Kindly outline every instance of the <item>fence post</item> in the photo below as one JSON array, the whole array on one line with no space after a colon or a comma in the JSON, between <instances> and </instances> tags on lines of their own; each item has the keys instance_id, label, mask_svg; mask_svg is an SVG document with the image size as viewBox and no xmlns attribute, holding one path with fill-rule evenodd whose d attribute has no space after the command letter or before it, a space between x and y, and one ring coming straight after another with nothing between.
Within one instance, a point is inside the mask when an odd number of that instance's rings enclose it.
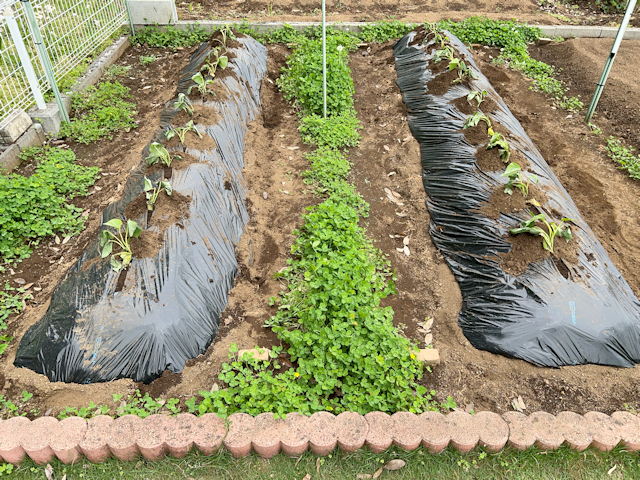
<instances>
[{"instance_id":1,"label":"fence post","mask_svg":"<svg viewBox=\"0 0 640 480\"><path fill-rule=\"evenodd\" d=\"M129 4L129 0L125 0L125 3L129 20L131 32L131 37L135 37L135 33L133 21L131 15L130 7Z\"/></svg>"},{"instance_id":2,"label":"fence post","mask_svg":"<svg viewBox=\"0 0 640 480\"><path fill-rule=\"evenodd\" d=\"M57 84L51 62L38 25L30 0L21 0L25 8L34 38L34 42L38 51L41 62L48 80L57 102L60 112L62 120L69 123L69 117L59 90Z\"/></svg>"},{"instance_id":3,"label":"fence post","mask_svg":"<svg viewBox=\"0 0 640 480\"><path fill-rule=\"evenodd\" d=\"M31 60L24 44L22 36L17 23L13 14L13 9L9 6L3 13L4 18L7 23L13 42L15 46L30 87L37 105L39 109L46 109L46 103L43 97L38 80L32 65Z\"/></svg>"}]
</instances>

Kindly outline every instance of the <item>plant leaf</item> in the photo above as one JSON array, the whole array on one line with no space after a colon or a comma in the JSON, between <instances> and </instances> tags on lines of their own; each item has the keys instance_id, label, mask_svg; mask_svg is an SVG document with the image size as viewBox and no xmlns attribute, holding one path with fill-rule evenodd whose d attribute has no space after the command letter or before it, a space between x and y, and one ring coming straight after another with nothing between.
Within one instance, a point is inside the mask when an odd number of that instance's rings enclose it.
<instances>
[{"instance_id":1,"label":"plant leaf","mask_svg":"<svg viewBox=\"0 0 640 480\"><path fill-rule=\"evenodd\" d=\"M104 258L105 258L111 254L113 246L113 243L109 241L103 246L103 248L101 253L101 257Z\"/></svg>"},{"instance_id":2,"label":"plant leaf","mask_svg":"<svg viewBox=\"0 0 640 480\"><path fill-rule=\"evenodd\" d=\"M119 231L123 224L123 222L119 219L115 218L110 220L109 221L104 223L104 225L112 227Z\"/></svg>"}]
</instances>

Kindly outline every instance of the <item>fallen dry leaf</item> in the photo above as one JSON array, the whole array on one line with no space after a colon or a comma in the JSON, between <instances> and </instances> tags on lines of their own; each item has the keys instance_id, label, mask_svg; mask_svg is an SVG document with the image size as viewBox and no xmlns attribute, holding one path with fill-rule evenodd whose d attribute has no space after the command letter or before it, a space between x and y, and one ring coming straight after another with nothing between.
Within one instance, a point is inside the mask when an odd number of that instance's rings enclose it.
<instances>
[{"instance_id":1,"label":"fallen dry leaf","mask_svg":"<svg viewBox=\"0 0 640 480\"><path fill-rule=\"evenodd\" d=\"M388 145L384 145L384 150L389 151L390 151L390 147Z\"/></svg>"},{"instance_id":2,"label":"fallen dry leaf","mask_svg":"<svg viewBox=\"0 0 640 480\"><path fill-rule=\"evenodd\" d=\"M408 246L410 242L410 238L407 236L403 238L403 245Z\"/></svg>"},{"instance_id":3,"label":"fallen dry leaf","mask_svg":"<svg viewBox=\"0 0 640 480\"><path fill-rule=\"evenodd\" d=\"M465 412L468 413L472 413L470 412L474 410L474 404L472 403L470 403L465 406Z\"/></svg>"},{"instance_id":4,"label":"fallen dry leaf","mask_svg":"<svg viewBox=\"0 0 640 480\"><path fill-rule=\"evenodd\" d=\"M317 458L316 463L316 468L318 475L320 471L321 459L319 458Z\"/></svg>"},{"instance_id":5,"label":"fallen dry leaf","mask_svg":"<svg viewBox=\"0 0 640 480\"><path fill-rule=\"evenodd\" d=\"M429 333L425 335L425 343L426 345L430 345L431 344L433 339L433 335L430 333Z\"/></svg>"},{"instance_id":6,"label":"fallen dry leaf","mask_svg":"<svg viewBox=\"0 0 640 480\"><path fill-rule=\"evenodd\" d=\"M45 475L47 479L48 480L53 480L53 471L54 473L53 467L49 464L47 464L45 468Z\"/></svg>"},{"instance_id":7,"label":"fallen dry leaf","mask_svg":"<svg viewBox=\"0 0 640 480\"><path fill-rule=\"evenodd\" d=\"M518 403L519 407L523 410L526 410L526 407L524 402L521 396L518 396Z\"/></svg>"},{"instance_id":8,"label":"fallen dry leaf","mask_svg":"<svg viewBox=\"0 0 640 480\"><path fill-rule=\"evenodd\" d=\"M30 283L28 284L23 287L21 287L25 290L29 289L32 285L33 286L34 283Z\"/></svg>"},{"instance_id":9,"label":"fallen dry leaf","mask_svg":"<svg viewBox=\"0 0 640 480\"><path fill-rule=\"evenodd\" d=\"M310 480L311 478L310 474L307 473L303 479L301 480Z\"/></svg>"},{"instance_id":10,"label":"fallen dry leaf","mask_svg":"<svg viewBox=\"0 0 640 480\"><path fill-rule=\"evenodd\" d=\"M391 171L387 176L390 176L388 177L395 175L396 173L395 171Z\"/></svg>"},{"instance_id":11,"label":"fallen dry leaf","mask_svg":"<svg viewBox=\"0 0 640 480\"><path fill-rule=\"evenodd\" d=\"M405 245L403 249L404 252L406 256L410 256L410 251L408 247L408 246Z\"/></svg>"},{"instance_id":12,"label":"fallen dry leaf","mask_svg":"<svg viewBox=\"0 0 640 480\"><path fill-rule=\"evenodd\" d=\"M373 474L372 478L375 479L379 477L382 473L383 471L383 467L381 467Z\"/></svg>"},{"instance_id":13,"label":"fallen dry leaf","mask_svg":"<svg viewBox=\"0 0 640 480\"><path fill-rule=\"evenodd\" d=\"M391 471L400 469L406 465L406 462L400 459L395 459L390 461L383 467L387 470L391 470Z\"/></svg>"},{"instance_id":14,"label":"fallen dry leaf","mask_svg":"<svg viewBox=\"0 0 640 480\"><path fill-rule=\"evenodd\" d=\"M56 244L60 244L61 242L60 238L56 235L54 239Z\"/></svg>"},{"instance_id":15,"label":"fallen dry leaf","mask_svg":"<svg viewBox=\"0 0 640 480\"><path fill-rule=\"evenodd\" d=\"M424 322L423 327L423 328L429 331L431 330L434 322L434 320L433 318L429 318Z\"/></svg>"},{"instance_id":16,"label":"fallen dry leaf","mask_svg":"<svg viewBox=\"0 0 640 480\"><path fill-rule=\"evenodd\" d=\"M21 278L17 278L14 280L17 284L22 285L23 285L27 282L23 279Z\"/></svg>"},{"instance_id":17,"label":"fallen dry leaf","mask_svg":"<svg viewBox=\"0 0 640 480\"><path fill-rule=\"evenodd\" d=\"M402 213L400 213L396 212L396 215L400 217L406 217L409 215Z\"/></svg>"},{"instance_id":18,"label":"fallen dry leaf","mask_svg":"<svg viewBox=\"0 0 640 480\"><path fill-rule=\"evenodd\" d=\"M67 236L62 240L62 244L65 245L71 238L71 236Z\"/></svg>"},{"instance_id":19,"label":"fallen dry leaf","mask_svg":"<svg viewBox=\"0 0 640 480\"><path fill-rule=\"evenodd\" d=\"M371 479L372 477L372 475L370 474L357 474L356 477L358 479Z\"/></svg>"}]
</instances>

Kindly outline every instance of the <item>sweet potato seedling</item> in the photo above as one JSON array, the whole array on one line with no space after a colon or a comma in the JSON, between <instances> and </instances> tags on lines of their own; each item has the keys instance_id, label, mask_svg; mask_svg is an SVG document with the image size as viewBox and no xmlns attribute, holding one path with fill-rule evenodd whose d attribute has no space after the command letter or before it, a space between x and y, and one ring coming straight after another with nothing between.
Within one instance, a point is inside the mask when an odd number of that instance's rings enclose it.
<instances>
[{"instance_id":1,"label":"sweet potato seedling","mask_svg":"<svg viewBox=\"0 0 640 480\"><path fill-rule=\"evenodd\" d=\"M169 167L171 163L171 156L165 147L161 144L157 142L153 142L150 146L150 154L146 159L147 165L151 166L155 164L159 161L163 164Z\"/></svg>"},{"instance_id":2,"label":"sweet potato seedling","mask_svg":"<svg viewBox=\"0 0 640 480\"><path fill-rule=\"evenodd\" d=\"M144 189L147 201L148 210L152 211L159 195L163 190L164 190L169 197L172 193L172 188L169 181L165 179L161 180L155 188L153 184L147 177L144 177L145 183Z\"/></svg>"},{"instance_id":3,"label":"sweet potato seedling","mask_svg":"<svg viewBox=\"0 0 640 480\"><path fill-rule=\"evenodd\" d=\"M193 116L194 110L193 106L191 102L187 96L183 93L179 93L177 101L173 104L175 109L181 109L191 116Z\"/></svg>"},{"instance_id":4,"label":"sweet potato seedling","mask_svg":"<svg viewBox=\"0 0 640 480\"><path fill-rule=\"evenodd\" d=\"M208 93L215 94L207 89L207 86L213 83L213 80L209 78L205 79L200 71L192 76L192 80L197 84L189 87L186 94L190 95L193 88L196 87L199 93L204 97Z\"/></svg>"},{"instance_id":5,"label":"sweet potato seedling","mask_svg":"<svg viewBox=\"0 0 640 480\"><path fill-rule=\"evenodd\" d=\"M553 246L555 236L563 237L568 242L573 238L569 226L565 226L565 222L573 221L568 218L563 218L558 226L553 222L548 222L544 213L536 215L532 215L530 219L522 221L521 226L510 230L510 233L515 235L517 234L528 233L533 235L537 235L542 237L543 248L551 253L554 253ZM546 225L547 231L540 227L535 225L535 221L541 221Z\"/></svg>"},{"instance_id":6,"label":"sweet potato seedling","mask_svg":"<svg viewBox=\"0 0 640 480\"><path fill-rule=\"evenodd\" d=\"M468 102L470 102L474 100L474 98L477 102L479 107L480 105L484 100L487 94L487 90L484 90L480 92L476 91L472 91L468 94L467 99Z\"/></svg>"},{"instance_id":7,"label":"sweet potato seedling","mask_svg":"<svg viewBox=\"0 0 640 480\"><path fill-rule=\"evenodd\" d=\"M507 167L502 176L508 178L509 180L504 190L504 192L510 195L513 193L513 189L516 188L520 190L525 199L528 195L530 182L538 183L538 179L536 175L525 176L522 171L520 165L512 162Z\"/></svg>"},{"instance_id":8,"label":"sweet potato seedling","mask_svg":"<svg viewBox=\"0 0 640 480\"><path fill-rule=\"evenodd\" d=\"M211 51L207 57L207 62L201 67L201 71L207 71L209 75L213 78L214 77L218 67L224 70L228 64L228 57L225 55L221 55L221 47L214 47Z\"/></svg>"},{"instance_id":9,"label":"sweet potato seedling","mask_svg":"<svg viewBox=\"0 0 640 480\"><path fill-rule=\"evenodd\" d=\"M464 125L463 129L472 128L478 125L481 120L485 122L489 130L489 135L493 135L492 125L490 119L486 115L479 111L477 111L471 116L467 119Z\"/></svg>"},{"instance_id":10,"label":"sweet potato seedling","mask_svg":"<svg viewBox=\"0 0 640 480\"><path fill-rule=\"evenodd\" d=\"M179 139L184 148L185 139L186 135L189 131L194 131L202 139L202 135L196 127L191 119L184 127L172 127L166 134L167 141L177 135Z\"/></svg>"},{"instance_id":11,"label":"sweet potato seedling","mask_svg":"<svg viewBox=\"0 0 640 480\"><path fill-rule=\"evenodd\" d=\"M449 59L449 67L451 67L451 63L456 60L454 55L455 53L452 47L446 45L440 50L436 51L433 57L433 64L438 63L445 59ZM456 69L456 66L452 67ZM451 70L453 68L448 68Z\"/></svg>"},{"instance_id":12,"label":"sweet potato seedling","mask_svg":"<svg viewBox=\"0 0 640 480\"><path fill-rule=\"evenodd\" d=\"M126 227L120 219L114 218L103 225L116 229L116 234L108 229L102 230L99 235L100 239L101 255L103 259L112 254L114 244L120 247L121 251L112 255L110 261L112 267L114 271L118 272L128 267L132 260L132 253L130 243L131 238L137 238L143 231L134 220L127 219ZM120 256L120 260L115 259Z\"/></svg>"},{"instance_id":13,"label":"sweet potato seedling","mask_svg":"<svg viewBox=\"0 0 640 480\"><path fill-rule=\"evenodd\" d=\"M457 68L458 78L452 81L453 84L462 83L465 77L468 77L472 79L478 79L477 74L469 67L466 64L463 60L455 58L452 62L449 63L449 70L454 70L452 69Z\"/></svg>"},{"instance_id":14,"label":"sweet potato seedling","mask_svg":"<svg viewBox=\"0 0 640 480\"><path fill-rule=\"evenodd\" d=\"M511 154L509 145L503 135L499 133L493 133L489 142L487 146L487 149L498 147L500 156L503 162L508 163Z\"/></svg>"}]
</instances>

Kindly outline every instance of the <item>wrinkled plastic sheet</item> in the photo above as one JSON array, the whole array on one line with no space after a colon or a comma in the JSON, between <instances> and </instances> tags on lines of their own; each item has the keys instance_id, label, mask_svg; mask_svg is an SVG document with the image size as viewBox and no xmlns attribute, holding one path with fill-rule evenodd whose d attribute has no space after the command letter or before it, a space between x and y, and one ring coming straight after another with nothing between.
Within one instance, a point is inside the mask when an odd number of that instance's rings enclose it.
<instances>
[{"instance_id":1,"label":"wrinkled plastic sheet","mask_svg":"<svg viewBox=\"0 0 640 480\"><path fill-rule=\"evenodd\" d=\"M186 150L201 161L181 170L173 169L171 183L174 191L190 196L189 217L165 231L161 251L153 258L134 259L128 268L123 291L115 292L119 275L112 270L108 258L101 259L97 237L54 290L50 306L42 319L27 331L19 345L15 365L43 373L52 381L88 383L125 378L147 382L159 377L166 370L180 372L187 361L205 352L218 331L219 317L228 302L228 294L238 270L235 249L249 218L245 204L247 188L242 176L244 140L248 122L254 119L260 108L260 83L266 73L267 53L265 47L249 37L238 37L241 47L229 50L236 54L227 67L236 73L217 80L227 93L205 103L206 107L216 110L220 119L216 125L196 125L203 135L209 135L216 143L215 150ZM121 199L108 207L102 215L102 223L116 217L122 218L126 206L143 192L145 167L143 162L127 181ZM206 42L193 55L180 80L176 93L185 92L211 49ZM154 136L154 141L161 140L177 111L173 107L174 99L165 105L159 129ZM155 183L162 178L162 169L149 176ZM146 224L143 216L135 220L141 225ZM231 188L225 190L225 180L229 181ZM149 154L147 145L142 158ZM192 103L203 105L201 100Z\"/></svg>"},{"instance_id":2,"label":"wrinkled plastic sheet","mask_svg":"<svg viewBox=\"0 0 640 480\"><path fill-rule=\"evenodd\" d=\"M395 44L394 51L397 82L408 110L409 127L420 146L426 202L431 218L430 233L435 244L446 260L460 287L463 300L458 322L465 336L475 348L518 358L542 366L554 367L583 364L595 364L630 367L640 361L640 303L593 233L568 194L516 119L475 63L471 54L457 38L448 34L454 49L480 77L470 83L474 91L486 90L499 109L487 116L507 128L509 145L524 154L548 197L547 218L559 223L560 219L548 214L552 209L573 220L572 232L579 251L578 265L568 265L568 279L563 276L551 258L530 264L524 273L514 277L501 269L501 255L510 252L511 246L504 237L530 213L502 214L496 221L485 216L478 210L487 203L494 188L507 182L500 172L486 172L479 169L475 156L477 147L466 142L462 129L467 117L450 102L469 93L470 89L463 85L451 86L446 94L438 96L429 93L426 83L435 78L430 69L430 61L437 48L433 43L409 46L417 33L412 32Z\"/></svg>"}]
</instances>

